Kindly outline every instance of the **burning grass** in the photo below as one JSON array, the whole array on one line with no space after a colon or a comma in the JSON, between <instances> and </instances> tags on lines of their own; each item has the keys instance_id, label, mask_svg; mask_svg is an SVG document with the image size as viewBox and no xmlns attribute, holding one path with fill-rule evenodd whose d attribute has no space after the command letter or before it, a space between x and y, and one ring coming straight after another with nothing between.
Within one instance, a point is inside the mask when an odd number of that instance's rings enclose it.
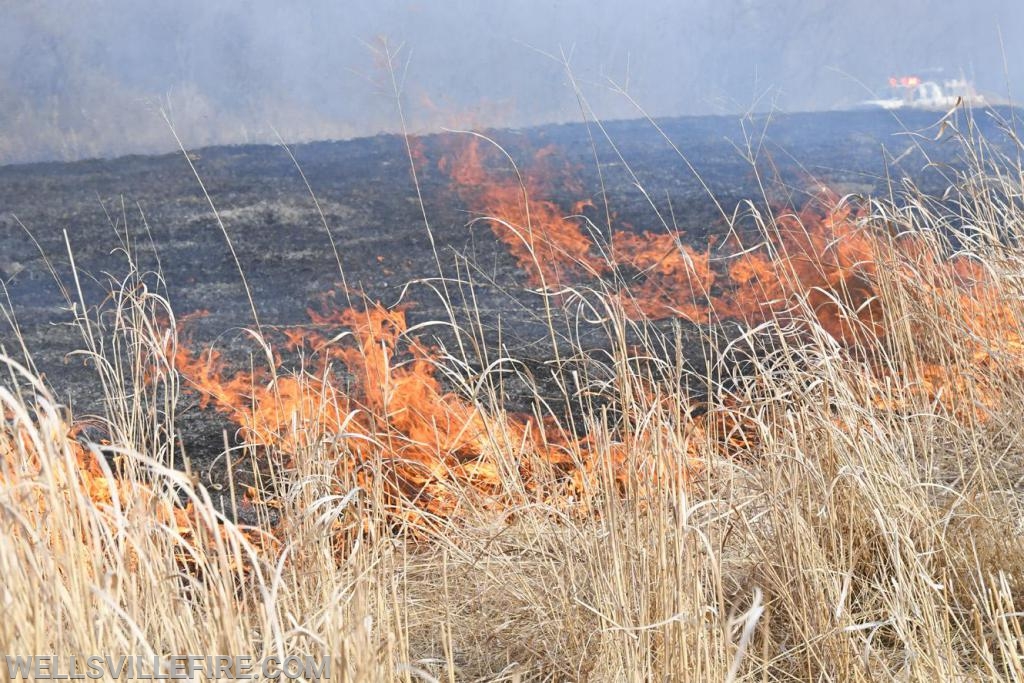
<instances>
[{"instance_id":1,"label":"burning grass","mask_svg":"<svg viewBox=\"0 0 1024 683\"><path fill-rule=\"evenodd\" d=\"M532 170L502 181L477 140L444 162L463 199L482 215L553 311L582 294L601 303L610 339L603 403L588 402L574 386L562 389L583 416L575 426L540 395L532 413L512 413L501 403L501 382L426 344L400 311L369 303L310 311L314 326L258 337L261 361L243 373L189 343L151 278L132 272L100 316L77 306L84 341L109 397L106 445L70 438L70 423L35 374L8 358L11 390L0 386L0 567L4 572L0 642L5 652L331 654L340 679L827 680L1024 679L1021 612L1024 607L1024 450L1020 447L1024 400L1021 171L978 164L942 202L907 189L898 202L855 200L818 192L804 209L745 213L757 231L730 230L730 239L698 249L679 234L596 230L581 211L544 198L556 169L547 151ZM180 472L173 413L183 386L234 421L246 448L275 465L260 490L235 492L236 505L276 505L280 521L248 529L218 510L189 474ZM742 323L742 361L708 347L707 391L698 399L681 390L682 371L661 349L628 342L623 328L669 317L689 319L710 332L725 318ZM289 371L283 352L302 359Z\"/></svg>"}]
</instances>

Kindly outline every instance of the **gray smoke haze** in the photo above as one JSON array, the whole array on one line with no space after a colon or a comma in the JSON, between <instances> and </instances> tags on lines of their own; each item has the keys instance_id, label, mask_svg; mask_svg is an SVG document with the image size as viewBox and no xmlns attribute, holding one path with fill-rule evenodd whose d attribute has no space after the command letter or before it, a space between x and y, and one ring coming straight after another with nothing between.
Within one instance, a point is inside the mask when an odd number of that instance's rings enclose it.
<instances>
[{"instance_id":1,"label":"gray smoke haze","mask_svg":"<svg viewBox=\"0 0 1024 683\"><path fill-rule=\"evenodd\" d=\"M0 0L0 163L173 150L176 144L159 112L166 111L186 146L274 140L274 128L288 141L349 137L399 129L399 121L378 39L402 50L396 63L404 76L403 99L412 129L433 130L445 126L512 126L580 119L580 111L562 64L550 55L565 55L594 112L603 118L637 117L638 110L608 84L620 84L651 115L734 113L775 108L785 111L840 108L866 98L892 75L942 68L946 76L967 75L986 93L1024 97L1024 3L1019 0L733 0L658 1L538 0L498 3L463 0L347 2L280 0Z\"/></svg>"}]
</instances>

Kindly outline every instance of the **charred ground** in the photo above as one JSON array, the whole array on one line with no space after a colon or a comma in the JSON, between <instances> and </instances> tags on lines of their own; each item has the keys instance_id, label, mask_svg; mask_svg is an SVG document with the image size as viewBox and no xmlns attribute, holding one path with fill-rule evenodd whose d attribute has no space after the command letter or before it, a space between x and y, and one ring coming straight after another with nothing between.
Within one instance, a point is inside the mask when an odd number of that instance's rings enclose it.
<instances>
[{"instance_id":1,"label":"charred ground","mask_svg":"<svg viewBox=\"0 0 1024 683\"><path fill-rule=\"evenodd\" d=\"M485 328L504 344L509 354L540 365L548 360L547 323L535 315L540 301L523 286L523 273L485 224L477 223L436 163L450 151L452 134L417 139L418 175L433 239L426 231L403 139L393 136L297 145L291 150L314 191L340 253L341 272L319 214L294 163L280 146L254 146L200 149L190 154L235 248L264 328L308 323L307 309L344 280L349 289L388 306L405 303L411 325L449 318L435 291L440 267L447 277L464 276L469 263L478 286L448 288L453 309L478 310ZM126 270L124 249L129 248L140 268L161 273L175 312L209 311L188 325L196 344L215 344L243 368L252 349L242 330L253 325L251 310L230 250L200 186L182 154L63 163L0 167L0 275L22 339L58 396L74 406L75 414L103 413L93 369L69 353L81 346L80 334L42 253L66 285L73 282L65 232L80 278L88 303L99 304L112 288L106 272L115 278ZM935 139L938 114L861 112L788 115L768 118L692 118L658 121L663 131L701 174L699 180L649 122L612 122L604 126L564 125L492 134L519 163L550 144L581 185L549 198L568 206L589 196L594 225L604 225L604 197L613 211L616 228L658 231L664 218L698 245L723 232L725 223L708 192L729 212L744 199L768 195L774 203L800 205L821 182L841 193L882 193L892 178L910 178L926 192L941 193L947 185L943 165L956 164L959 147ZM203 462L220 451L228 422L211 411L199 411L188 392L179 414L189 455ZM0 326L0 342L12 356L22 349L12 325ZM449 347L453 342L450 331L441 326L425 333ZM700 348L685 342L697 329L675 330L684 354ZM512 391L510 408L522 409Z\"/></svg>"}]
</instances>

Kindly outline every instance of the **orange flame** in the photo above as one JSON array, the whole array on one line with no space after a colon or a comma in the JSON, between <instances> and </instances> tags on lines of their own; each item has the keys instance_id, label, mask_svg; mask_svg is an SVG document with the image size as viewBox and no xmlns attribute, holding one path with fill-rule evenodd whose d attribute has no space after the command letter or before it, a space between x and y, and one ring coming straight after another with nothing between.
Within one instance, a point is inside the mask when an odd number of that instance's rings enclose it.
<instances>
[{"instance_id":1,"label":"orange flame","mask_svg":"<svg viewBox=\"0 0 1024 683\"><path fill-rule=\"evenodd\" d=\"M443 388L436 376L434 354L408 333L404 313L374 304L358 309L309 313L318 329L350 331L352 339L333 343L329 335L315 329L292 329L285 332L289 347L313 350L315 360L301 373L274 376L271 372L229 373L216 352L194 357L185 344L179 348L176 364L197 390L240 425L245 441L270 445L292 455L315 446L339 453L343 467L365 484L369 476L378 476L389 485L393 503L414 502L416 509L435 515L451 515L463 499L467 485L491 498L503 491L497 443L514 449L515 468L533 492L543 495L541 469L563 472L561 486L579 490L594 473L593 463L578 463L572 453L590 447L583 441L569 443L555 423L512 415L500 422L486 416L479 406ZM415 509L404 513L419 518Z\"/></svg>"},{"instance_id":2,"label":"orange flame","mask_svg":"<svg viewBox=\"0 0 1024 683\"><path fill-rule=\"evenodd\" d=\"M38 426L4 416L0 424L0 487L11 486L4 493L10 496L7 503L16 505L19 513L28 516L38 515L34 527L43 531L42 538L57 552L73 551L68 544L94 548L93 528L87 522L78 527L56 529L49 520L53 504L83 513L79 496L84 494L97 520L113 534L123 526L123 516L134 506L141 506L150 520L162 528L174 530L175 537L201 548L223 530L197 514L191 503L183 505L150 487L142 478L120 476L113 466L105 468L100 463L105 456L96 449L83 446L78 440L83 424L77 424L68 429L62 425L56 433L48 433ZM243 533L257 550L266 552L277 546L274 537L263 530L247 529ZM198 571L195 555L176 545L175 556L181 568L191 572ZM231 567L243 574L252 569L242 558L234 558ZM136 566L139 560L134 548L127 548L129 566Z\"/></svg>"},{"instance_id":3,"label":"orange flame","mask_svg":"<svg viewBox=\"0 0 1024 683\"><path fill-rule=\"evenodd\" d=\"M879 287L879 264L889 264L905 289L923 288L935 302L958 302L958 309L936 313L967 328L966 344L979 364L993 361L985 340L999 340L1004 367L1006 352L1021 348L1019 317L1006 302L1000 301L991 278L978 265L963 258L943 259L940 249L926 247L919 237L903 236L898 239L870 225L866 215L824 187L802 210L778 212L770 224L772 231L753 249L730 239L715 254L710 241L705 249L694 248L683 233L613 230L606 251L589 236L581 219L568 218L555 202L545 198L543 185L536 180L569 170L551 165L552 148L543 149L523 182L494 170L497 162L481 149L480 138L472 138L441 162L460 195L490 223L497 237L507 244L533 286L596 284L611 289L627 316L637 319L684 318L699 323L733 318L753 325L770 320L806 323L808 311L821 329L850 348L874 346L886 337L889 327ZM949 368L923 364L912 373L924 378L923 390L929 398L942 395L944 385L961 386L965 380ZM570 179L561 184L578 192L578 183ZM1015 362L1011 371L1024 372L1024 364ZM949 402L956 391L946 391L944 400ZM904 78L901 84L915 84L916 78Z\"/></svg>"},{"instance_id":4,"label":"orange flame","mask_svg":"<svg viewBox=\"0 0 1024 683\"><path fill-rule=\"evenodd\" d=\"M544 198L552 178L561 171L554 164L554 148L549 147L538 152L533 164L525 173L499 180L489 171L479 141L474 139L454 158L443 158L440 163L441 170L449 173L458 193L478 209L484 210L495 234L505 245L520 267L531 276L532 283L539 286L557 287L565 280L587 274L604 274L607 266L591 254L593 243L584 230L584 221L579 215L587 203L578 203L568 215L554 200ZM562 186L570 191L579 189L570 184Z\"/></svg>"},{"instance_id":5,"label":"orange flame","mask_svg":"<svg viewBox=\"0 0 1024 683\"><path fill-rule=\"evenodd\" d=\"M670 476L684 479L699 466L707 443L716 442L722 454L756 447L756 431L735 412L719 405L697 418L684 417L682 440L671 445L650 443L659 436L626 430L619 443L568 435L553 418L488 413L467 397L446 389L438 378L436 354L408 332L404 311L369 303L360 309L333 307L327 297L322 311L309 311L312 325L282 330L280 347L303 357L301 371L285 372L281 357L273 353L266 368L235 372L214 349L196 353L186 343L176 347L175 365L200 395L202 407L213 406L231 416L245 442L266 445L285 458L335 458L346 477L364 485L381 482L394 513L418 522L453 514L465 503L502 506L516 501L517 488L503 485L510 472L525 484L525 493L558 505L574 498L585 502L596 478L605 475L598 461L603 454L618 485L655 484ZM556 184L576 198L583 190L556 161L552 148L544 148L524 174L501 174L475 138L441 163L459 194L489 225L534 286L553 289L580 284L605 288L627 316L636 319L678 317L701 323L731 318L753 324L767 321L796 322L805 333L817 328L863 359L887 341L897 317L882 307L883 282L915 292L942 318L957 322L963 331L960 349L980 366L991 368L1024 351L1016 309L1002 301L989 273L966 258L947 259L918 236L895 236L871 227L865 216L824 189L802 211L778 213L771 221L771 233L750 249L737 238L697 247L683 233L612 230L607 246L596 240L582 214L589 203L584 200L565 210L546 189ZM869 380L875 406L891 411L910 407L899 403L916 394L970 417L983 417L983 410L962 410L955 402L971 385L998 401L995 387L981 386L962 369L922 356L903 369L874 365ZM83 452L82 469L91 496L103 501L107 479L95 477ZM638 453L676 452L673 464L637 462ZM907 389L895 399L880 389L890 380ZM1009 362L1006 372L1024 374L1024 362ZM656 402L658 391L639 388L639 394ZM416 164L424 163L423 148L416 146Z\"/></svg>"},{"instance_id":6,"label":"orange flame","mask_svg":"<svg viewBox=\"0 0 1024 683\"><path fill-rule=\"evenodd\" d=\"M554 182L579 197L581 190L545 147L524 174L500 174L475 139L441 163L461 197L487 221L534 286L552 288L582 283L603 283L631 318L683 317L699 323L729 318L755 323L771 320L807 323L806 310L818 327L849 348L870 347L886 339L889 322L880 302L879 263L899 264L890 275L929 285L937 300L959 302L971 325L993 320L991 309L979 310L977 302L991 295L988 277L980 268L961 259L943 261L913 237L896 238L865 226L864 216L826 190L799 212L779 213L772 222L773 233L749 250L733 238L716 250L694 248L681 233L614 230L606 249L591 236L580 201L567 212L545 190ZM277 356L266 369L231 373L216 351L195 355L182 344L175 363L204 398L234 419L247 442L265 444L293 457L305 452L336 454L343 469L364 485L373 477L386 484L390 504L410 519L453 514L472 492L499 505L510 501L501 474L511 465L532 494L555 500L582 496L599 474L594 439L569 437L552 418L486 414L479 405L443 387L436 374L436 356L407 331L404 312L375 305L310 312L313 327L285 329L283 347L304 354L303 370L286 375ZM652 483L667 474L680 477L699 466L699 441L709 432L720 435L722 452L752 447L756 437L733 412L713 407L706 415L686 422L687 447L676 472L665 473L656 466L632 462L651 435L626 435L622 443L606 445L615 476L623 485L640 469ZM915 372L922 393L932 398L967 380L922 360ZM974 353L979 362L990 362L981 345ZM877 368L877 381L884 381L891 368ZM1016 320L1006 308L1005 323L1014 328ZM977 330L979 340L992 329Z\"/></svg>"},{"instance_id":7,"label":"orange flame","mask_svg":"<svg viewBox=\"0 0 1024 683\"><path fill-rule=\"evenodd\" d=\"M522 177L501 175L491 167L496 163L484 152L477 137L440 162L441 169L448 172L458 193L490 223L496 236L506 244L532 285L554 287L607 277L614 272L632 273L616 293L629 317L655 319L679 316L696 322L732 318L761 323L791 309L797 297L804 297L823 327L837 338L848 339L857 323L873 324L878 313L870 304L869 284L874 267L877 244L857 223L858 216L827 189L821 191L818 198L797 214L782 214L775 219L778 235L756 250L713 257L710 244L702 251L688 244L684 233L613 230L607 256L584 228L585 220L575 217L588 202L578 202L569 216L552 199L545 199L545 182L551 182L552 174L568 175L568 169L554 167L552 147L541 149L530 169ZM860 311L857 321L845 320L840 312L850 308ZM560 185L578 193L579 183L559 177Z\"/></svg>"}]
</instances>

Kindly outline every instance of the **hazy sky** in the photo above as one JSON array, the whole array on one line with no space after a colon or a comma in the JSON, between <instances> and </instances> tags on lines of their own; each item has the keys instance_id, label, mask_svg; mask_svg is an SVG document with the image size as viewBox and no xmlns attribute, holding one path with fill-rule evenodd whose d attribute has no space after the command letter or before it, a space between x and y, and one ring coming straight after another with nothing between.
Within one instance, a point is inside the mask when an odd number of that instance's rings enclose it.
<instances>
[{"instance_id":1,"label":"hazy sky","mask_svg":"<svg viewBox=\"0 0 1024 683\"><path fill-rule=\"evenodd\" d=\"M382 37L395 49L410 126L420 130L448 126L513 125L580 119L579 108L559 57L564 53L593 110L605 118L636 116L638 110L610 84L622 86L651 114L737 113L753 109L805 110L838 108L866 98L891 75L940 69L950 76L965 72L982 90L1024 98L1024 0L684 0L680 1L532 0L497 2L458 0L349 1L243 0L0 0L0 163L169 150L176 146L160 111L165 111L187 146L272 140L274 127L288 140L348 137L398 129L399 122L386 62L378 52Z\"/></svg>"}]
</instances>

